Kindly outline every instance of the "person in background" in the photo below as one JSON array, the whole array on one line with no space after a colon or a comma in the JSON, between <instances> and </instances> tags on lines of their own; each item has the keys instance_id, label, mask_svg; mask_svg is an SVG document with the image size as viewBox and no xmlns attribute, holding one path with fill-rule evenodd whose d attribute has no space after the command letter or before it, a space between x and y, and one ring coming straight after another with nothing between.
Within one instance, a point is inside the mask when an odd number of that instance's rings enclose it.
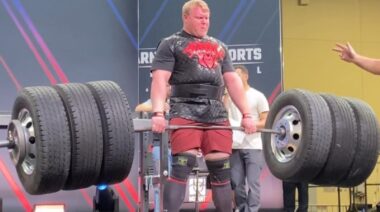
<instances>
[{"instance_id":1,"label":"person in background","mask_svg":"<svg viewBox=\"0 0 380 212\"><path fill-rule=\"evenodd\" d=\"M135 107L135 112L148 112L148 113L152 112L152 102L150 98L149 99L142 103L141 103ZM169 101L171 90L171 88L169 84L168 83L166 87L167 89L167 99L165 103L165 112L169 112Z\"/></svg>"},{"instance_id":2,"label":"person in background","mask_svg":"<svg viewBox=\"0 0 380 212\"><path fill-rule=\"evenodd\" d=\"M283 194L284 208L285 212L294 212L295 210L295 192L297 188L298 194L298 205L297 212L307 212L308 210L308 183L306 182L287 182L283 181Z\"/></svg>"},{"instance_id":3,"label":"person in background","mask_svg":"<svg viewBox=\"0 0 380 212\"><path fill-rule=\"evenodd\" d=\"M152 110L152 106L151 99L146 100L145 102L141 103L140 104L136 106L135 111L136 112L151 112Z\"/></svg>"},{"instance_id":4,"label":"person in background","mask_svg":"<svg viewBox=\"0 0 380 212\"><path fill-rule=\"evenodd\" d=\"M209 27L210 10L206 2L202 0L189 0L183 5L182 12L183 30L161 40L159 44L153 61L151 70L152 74L151 97L153 105L152 130L157 133L163 133L166 128L166 122L164 116L164 108L166 95L165 86L168 82L172 87L172 94L170 100L169 125L189 125L201 127L220 126L229 126L227 113L222 101L225 85L233 101L243 115L242 125L247 133L253 133L257 130L245 96L241 80L235 72L226 45L220 41L207 35ZM164 210L171 212L179 211L184 200L187 180L196 162L196 157L200 148L205 156L206 164L210 174L213 201L217 211L222 212L232 212L232 196L230 178L231 174L229 158L232 151L232 131L228 129L178 129L171 131L170 136L172 151L172 170L165 186L164 193Z\"/></svg>"},{"instance_id":5,"label":"person in background","mask_svg":"<svg viewBox=\"0 0 380 212\"><path fill-rule=\"evenodd\" d=\"M340 44L338 42L333 50L339 53L340 58L345 61L356 65L364 70L376 75L380 75L380 59L371 58L358 54L350 44L351 43L346 43L346 45Z\"/></svg>"},{"instance_id":6,"label":"person in background","mask_svg":"<svg viewBox=\"0 0 380 212\"><path fill-rule=\"evenodd\" d=\"M260 179L259 179L264 162L264 158L262 150L262 146L261 133L257 132L257 133L247 135L244 132L235 130L233 133L233 139L231 161L231 174L232 186L234 193L236 209L241 212L257 212L260 207ZM250 86L248 82L249 76L249 71L244 65L236 65L235 69L242 81L249 107L251 113L258 129L264 128L269 108L268 102L264 94ZM241 121L242 115L238 109L228 96L228 93L225 98L225 104L228 112L231 125L238 125ZM248 192L246 192L246 183L247 181Z\"/></svg>"}]
</instances>

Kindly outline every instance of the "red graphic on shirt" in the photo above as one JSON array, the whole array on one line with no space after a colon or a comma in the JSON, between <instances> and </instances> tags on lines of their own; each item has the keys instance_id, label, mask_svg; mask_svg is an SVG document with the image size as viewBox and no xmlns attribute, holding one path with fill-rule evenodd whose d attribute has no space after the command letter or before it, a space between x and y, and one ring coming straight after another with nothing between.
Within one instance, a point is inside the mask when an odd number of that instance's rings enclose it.
<instances>
[{"instance_id":1,"label":"red graphic on shirt","mask_svg":"<svg viewBox=\"0 0 380 212\"><path fill-rule=\"evenodd\" d=\"M186 47L183 52L191 58L195 58L194 57L198 58L198 62L200 65L209 69L213 69L218 65L218 61L224 58L225 53L223 48L217 43L213 42L209 42L193 41L195 42L190 42Z\"/></svg>"}]
</instances>

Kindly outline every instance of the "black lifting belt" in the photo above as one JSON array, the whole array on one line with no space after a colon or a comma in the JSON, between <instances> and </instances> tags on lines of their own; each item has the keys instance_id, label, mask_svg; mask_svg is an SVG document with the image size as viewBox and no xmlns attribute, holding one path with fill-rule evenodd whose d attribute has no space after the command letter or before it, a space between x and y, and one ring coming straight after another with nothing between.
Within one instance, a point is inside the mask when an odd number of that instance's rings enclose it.
<instances>
[{"instance_id":1,"label":"black lifting belt","mask_svg":"<svg viewBox=\"0 0 380 212\"><path fill-rule=\"evenodd\" d=\"M224 93L224 86L217 86L202 84L183 84L179 85L172 85L171 92L171 97L195 98L201 98L212 99L221 101Z\"/></svg>"}]
</instances>

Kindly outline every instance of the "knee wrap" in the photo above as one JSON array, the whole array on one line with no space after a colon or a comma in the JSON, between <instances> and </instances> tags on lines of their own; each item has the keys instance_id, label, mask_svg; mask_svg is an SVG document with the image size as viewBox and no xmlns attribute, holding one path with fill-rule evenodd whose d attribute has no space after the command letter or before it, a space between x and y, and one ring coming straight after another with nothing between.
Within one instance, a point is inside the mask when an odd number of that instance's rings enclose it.
<instances>
[{"instance_id":1,"label":"knee wrap","mask_svg":"<svg viewBox=\"0 0 380 212\"><path fill-rule=\"evenodd\" d=\"M186 182L192 170L195 165L196 161L196 156L191 154L185 153L181 153L174 155L172 159L172 166L171 177L176 179L182 181Z\"/></svg>"},{"instance_id":2,"label":"knee wrap","mask_svg":"<svg viewBox=\"0 0 380 212\"><path fill-rule=\"evenodd\" d=\"M227 158L220 160L206 161L207 166L210 174L210 178L211 184L216 184L214 185L230 183L231 174L230 163L230 162L229 158Z\"/></svg>"}]
</instances>

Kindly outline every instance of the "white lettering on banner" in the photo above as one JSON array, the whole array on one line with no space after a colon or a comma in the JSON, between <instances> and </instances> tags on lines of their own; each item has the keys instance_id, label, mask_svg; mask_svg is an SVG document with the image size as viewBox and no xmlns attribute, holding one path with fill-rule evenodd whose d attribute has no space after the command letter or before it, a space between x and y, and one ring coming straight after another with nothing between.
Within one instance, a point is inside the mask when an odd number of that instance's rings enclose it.
<instances>
[{"instance_id":1,"label":"white lettering on banner","mask_svg":"<svg viewBox=\"0 0 380 212\"><path fill-rule=\"evenodd\" d=\"M260 44L235 44L233 45L228 45L228 51L230 55L231 59L234 64L241 64L245 65L250 64L262 64L263 62L263 52ZM139 51L138 60L139 68L150 68L152 64L155 54L155 48L140 48ZM257 73L261 73L260 69L258 67L257 72Z\"/></svg>"},{"instance_id":2,"label":"white lettering on banner","mask_svg":"<svg viewBox=\"0 0 380 212\"><path fill-rule=\"evenodd\" d=\"M155 54L155 48L140 48L139 51L138 60L139 68L150 68L154 58Z\"/></svg>"},{"instance_id":3,"label":"white lettering on banner","mask_svg":"<svg viewBox=\"0 0 380 212\"><path fill-rule=\"evenodd\" d=\"M229 49L229 53L233 62L237 62L242 61L247 62L261 60L262 56L261 52L261 48L238 48L236 49Z\"/></svg>"},{"instance_id":4,"label":"white lettering on banner","mask_svg":"<svg viewBox=\"0 0 380 212\"><path fill-rule=\"evenodd\" d=\"M154 56L154 53L152 52L140 52L140 59L139 64L151 64L153 60Z\"/></svg>"},{"instance_id":5,"label":"white lettering on banner","mask_svg":"<svg viewBox=\"0 0 380 212\"><path fill-rule=\"evenodd\" d=\"M261 72L260 66L257 66L256 71L257 74L262 74L262 70Z\"/></svg>"},{"instance_id":6,"label":"white lettering on banner","mask_svg":"<svg viewBox=\"0 0 380 212\"><path fill-rule=\"evenodd\" d=\"M232 62L235 64L259 64L263 63L262 58L262 49L259 44L233 44L235 45L230 45L228 46L229 50L228 49Z\"/></svg>"}]
</instances>

